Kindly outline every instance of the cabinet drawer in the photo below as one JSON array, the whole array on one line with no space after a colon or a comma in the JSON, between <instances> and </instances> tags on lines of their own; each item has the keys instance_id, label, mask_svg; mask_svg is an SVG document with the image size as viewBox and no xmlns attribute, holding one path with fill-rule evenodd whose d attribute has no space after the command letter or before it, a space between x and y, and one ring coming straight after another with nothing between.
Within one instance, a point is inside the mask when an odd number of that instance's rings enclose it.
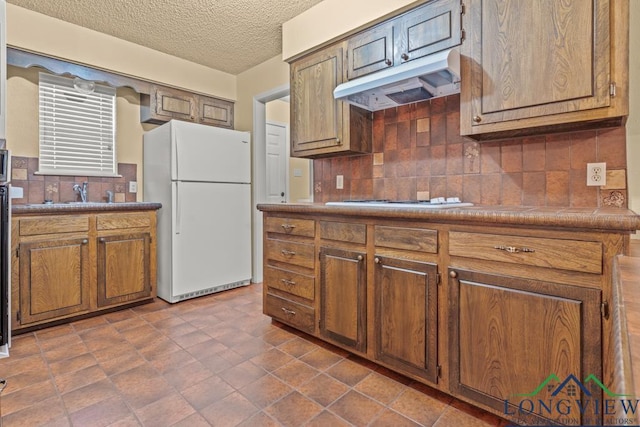
<instances>
[{"instance_id":1,"label":"cabinet drawer","mask_svg":"<svg viewBox=\"0 0 640 427\"><path fill-rule=\"evenodd\" d=\"M265 305L265 314L271 316L276 319L307 332L313 332L315 323L315 314L313 308L267 293Z\"/></svg>"},{"instance_id":2,"label":"cabinet drawer","mask_svg":"<svg viewBox=\"0 0 640 427\"><path fill-rule=\"evenodd\" d=\"M266 244L266 258L272 260L292 264L311 269L314 269L314 245L302 243L272 239L267 239Z\"/></svg>"},{"instance_id":3,"label":"cabinet drawer","mask_svg":"<svg viewBox=\"0 0 640 427\"><path fill-rule=\"evenodd\" d=\"M315 220L272 217L267 217L265 221L265 231L273 233L282 233L292 235L310 237L314 237L315 231Z\"/></svg>"},{"instance_id":4,"label":"cabinet drawer","mask_svg":"<svg viewBox=\"0 0 640 427\"><path fill-rule=\"evenodd\" d=\"M148 214L144 213L113 213L111 214L101 214L97 215L97 220L96 224L97 230L125 229L128 228L151 227L151 220Z\"/></svg>"},{"instance_id":5,"label":"cabinet drawer","mask_svg":"<svg viewBox=\"0 0 640 427\"><path fill-rule=\"evenodd\" d=\"M267 267L265 270L265 274L264 281L267 286L273 288L310 300L314 300L315 296L315 281L314 277L292 272L287 270L271 267Z\"/></svg>"},{"instance_id":6,"label":"cabinet drawer","mask_svg":"<svg viewBox=\"0 0 640 427\"><path fill-rule=\"evenodd\" d=\"M451 232L449 240L449 255L471 258L520 264L534 266L600 274L602 270L602 245L598 242L592 242L543 238L475 233L459 232Z\"/></svg>"},{"instance_id":7,"label":"cabinet drawer","mask_svg":"<svg viewBox=\"0 0 640 427\"><path fill-rule=\"evenodd\" d=\"M55 217L20 219L19 226L19 235L24 236L61 233L81 232L85 232L89 230L89 217L85 215L76 216L64 215L65 216Z\"/></svg>"},{"instance_id":8,"label":"cabinet drawer","mask_svg":"<svg viewBox=\"0 0 640 427\"><path fill-rule=\"evenodd\" d=\"M381 226L375 226L375 246L380 247L408 250L431 253L437 253L438 249L438 243L437 239L438 235L436 230L429 230L412 228Z\"/></svg>"},{"instance_id":9,"label":"cabinet drawer","mask_svg":"<svg viewBox=\"0 0 640 427\"><path fill-rule=\"evenodd\" d=\"M327 221L320 221L320 237L323 239L354 243L365 244L366 240L366 226L363 224L357 224Z\"/></svg>"}]
</instances>

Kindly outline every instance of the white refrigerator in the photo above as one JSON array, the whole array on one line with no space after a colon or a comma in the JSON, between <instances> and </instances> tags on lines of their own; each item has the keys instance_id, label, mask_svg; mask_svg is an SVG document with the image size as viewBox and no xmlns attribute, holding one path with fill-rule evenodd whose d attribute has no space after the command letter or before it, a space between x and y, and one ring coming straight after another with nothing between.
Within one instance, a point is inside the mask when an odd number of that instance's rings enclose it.
<instances>
[{"instance_id":1,"label":"white refrigerator","mask_svg":"<svg viewBox=\"0 0 640 427\"><path fill-rule=\"evenodd\" d=\"M249 284L251 277L251 226L250 133L173 120L144 134L143 173L143 197L145 201L160 202L163 207L158 211L157 246L158 279L157 296L171 303Z\"/></svg>"}]
</instances>

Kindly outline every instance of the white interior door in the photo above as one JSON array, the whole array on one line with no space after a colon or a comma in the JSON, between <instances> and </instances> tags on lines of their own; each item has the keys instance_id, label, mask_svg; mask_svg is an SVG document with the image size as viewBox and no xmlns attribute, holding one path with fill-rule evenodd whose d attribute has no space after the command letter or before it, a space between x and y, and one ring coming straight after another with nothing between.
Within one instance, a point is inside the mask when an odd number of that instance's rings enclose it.
<instances>
[{"instance_id":1,"label":"white interior door","mask_svg":"<svg viewBox=\"0 0 640 427\"><path fill-rule=\"evenodd\" d=\"M288 166L288 160L286 152L287 144L287 126L270 123L266 123L266 174L267 180L266 184L267 194L267 203L285 203L288 199L287 188Z\"/></svg>"}]
</instances>

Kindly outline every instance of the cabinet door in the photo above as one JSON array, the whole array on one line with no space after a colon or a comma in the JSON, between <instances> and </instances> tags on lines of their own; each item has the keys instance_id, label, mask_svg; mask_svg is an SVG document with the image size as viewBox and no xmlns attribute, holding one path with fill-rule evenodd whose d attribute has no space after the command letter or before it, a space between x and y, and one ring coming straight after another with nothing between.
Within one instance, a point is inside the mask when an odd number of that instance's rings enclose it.
<instances>
[{"instance_id":1,"label":"cabinet door","mask_svg":"<svg viewBox=\"0 0 640 427\"><path fill-rule=\"evenodd\" d=\"M362 352L366 351L366 253L322 247L320 251L321 273L320 283L321 289L320 332L325 337Z\"/></svg>"},{"instance_id":2,"label":"cabinet door","mask_svg":"<svg viewBox=\"0 0 640 427\"><path fill-rule=\"evenodd\" d=\"M600 290L455 269L449 269L449 291L450 311L450 386L453 392L532 424L549 424L548 420L568 419L557 410L561 398L572 404L570 417L578 417L579 425L594 425L601 415L591 412L597 399L602 399L602 390L591 377L602 378L601 347ZM518 406L523 400L525 409L533 401L535 408L530 416L527 411L519 412ZM579 399L587 409L580 420L580 408L573 403ZM535 402L542 402L553 408L548 412Z\"/></svg>"},{"instance_id":3,"label":"cabinet door","mask_svg":"<svg viewBox=\"0 0 640 427\"><path fill-rule=\"evenodd\" d=\"M198 122L209 125L211 125L233 129L233 122L234 106L233 102L218 99L209 97L199 96L198 109Z\"/></svg>"},{"instance_id":4,"label":"cabinet door","mask_svg":"<svg viewBox=\"0 0 640 427\"><path fill-rule=\"evenodd\" d=\"M151 296L150 273L150 233L135 233L121 235L98 237L97 254L97 270L98 306L104 306L132 301Z\"/></svg>"},{"instance_id":5,"label":"cabinet door","mask_svg":"<svg viewBox=\"0 0 640 427\"><path fill-rule=\"evenodd\" d=\"M394 41L395 49L395 63L399 64L423 57L429 54L461 44L462 39L461 20L461 2L457 0L435 0L395 19Z\"/></svg>"},{"instance_id":6,"label":"cabinet door","mask_svg":"<svg viewBox=\"0 0 640 427\"><path fill-rule=\"evenodd\" d=\"M198 107L196 97L194 94L184 91L158 86L152 86L150 95L141 94L140 98L141 110L141 121L147 123L161 124L173 119L178 119L188 121L196 121L196 112Z\"/></svg>"},{"instance_id":7,"label":"cabinet door","mask_svg":"<svg viewBox=\"0 0 640 427\"><path fill-rule=\"evenodd\" d=\"M533 125L517 120L552 116L557 114L591 110L609 106L610 102L611 65L610 44L610 0L563 2L552 0L525 2L517 0L471 0L468 7L466 29L469 39L463 46L461 101L461 131L463 135L483 132L482 127L488 130L519 129ZM555 124L564 119L541 121L529 120L535 125ZM486 125L516 121L508 126L490 128Z\"/></svg>"},{"instance_id":8,"label":"cabinet door","mask_svg":"<svg viewBox=\"0 0 640 427\"><path fill-rule=\"evenodd\" d=\"M344 103L334 99L333 94L335 87L343 81L343 58L344 50L342 45L336 45L322 50L291 65L291 132L292 154L296 154L311 150L335 147L341 145Z\"/></svg>"},{"instance_id":9,"label":"cabinet door","mask_svg":"<svg viewBox=\"0 0 640 427\"><path fill-rule=\"evenodd\" d=\"M394 65L393 58L393 22L387 22L352 37L348 40L347 51L347 79L354 79Z\"/></svg>"},{"instance_id":10,"label":"cabinet door","mask_svg":"<svg viewBox=\"0 0 640 427\"><path fill-rule=\"evenodd\" d=\"M437 382L437 266L434 264L377 256L374 260L375 264L375 312L376 358L395 367L427 379L433 382Z\"/></svg>"},{"instance_id":11,"label":"cabinet door","mask_svg":"<svg viewBox=\"0 0 640 427\"><path fill-rule=\"evenodd\" d=\"M21 243L19 247L20 289L20 324L25 325L33 323L79 313L88 310L90 305L89 284L89 274L90 268L88 242L87 238L74 238L28 243Z\"/></svg>"}]
</instances>

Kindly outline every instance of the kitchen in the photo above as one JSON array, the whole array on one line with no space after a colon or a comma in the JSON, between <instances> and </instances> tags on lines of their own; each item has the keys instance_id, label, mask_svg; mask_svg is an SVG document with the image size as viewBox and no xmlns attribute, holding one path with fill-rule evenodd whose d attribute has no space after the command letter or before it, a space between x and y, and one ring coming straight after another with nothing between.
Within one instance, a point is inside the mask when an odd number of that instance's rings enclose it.
<instances>
[{"instance_id":1,"label":"kitchen","mask_svg":"<svg viewBox=\"0 0 640 427\"><path fill-rule=\"evenodd\" d=\"M446 134L447 144L434 144L430 153L434 159L428 166L410 157L398 166L381 168L393 162L394 156L407 156L401 151L406 140L397 136L407 134L407 124L412 120L400 116L388 117L386 112L382 122L374 117L374 136L382 130L385 146L391 145L399 148L384 153L374 147L374 155L362 157L324 159L314 162L315 184L314 188L321 190L315 192L316 201L322 202L344 198L353 198L351 193L344 197L335 187L336 175L343 175L344 187L359 197L377 197L377 192L391 190L399 193L383 194L387 198L415 198L413 194L418 188L418 183L426 180L419 173L420 169L428 167L433 171L442 170L443 166L437 159L447 159L443 170L476 171L491 172L491 177L487 182L478 184L480 188L493 189L503 186L514 190L504 193L486 191L480 192L474 191L462 198L470 199L479 193L487 199L471 200L477 204L499 204L512 205L514 200L522 201L524 197L533 197L531 202L522 204L544 206L546 202L551 206L557 206L564 202L568 206L573 206L571 201L579 201L583 203L595 203L597 199L593 192L583 195L578 194L584 186L568 187L567 182L573 170L572 168L562 169L563 160L584 152L580 147L584 146L599 150L609 156L606 160L608 167L618 171L626 169L630 187L628 191L629 206L633 208L633 184L638 180L633 178L634 174L632 159L636 157L629 153L625 158L625 128L589 132L573 135L570 140L562 140L563 134L545 136L546 140L531 144L519 142L512 144L483 143L479 145L469 141L449 140L448 130L452 128L441 123L455 123L460 118L456 113L458 102L455 96L438 101L434 100L428 113L422 112L418 119L421 127L413 134L409 126L409 140L415 136L416 141L425 141L427 134L431 141L439 140L438 135ZM225 98L237 99L236 129L252 129L251 99L256 95L288 82L289 77L288 68L278 56L253 69L238 75L235 84L221 84L222 88L213 90L192 89ZM343 16L338 17L339 23L332 19L336 29L322 24L317 15L311 14L302 17L290 25L301 24L305 29L304 33L296 29L291 30L297 35L288 42L294 44L293 51L301 52L340 35L403 6L408 2L398 2L403 4L355 7L350 14L348 9ZM99 65L100 59L89 59L91 49L87 48L86 57L81 59L82 53L64 53L65 44L42 37L36 40L30 40L32 27L42 23L43 18L20 11L23 15L17 14L17 19L24 19L14 29L18 32L23 31L28 34L14 35L17 39L11 40L11 19L9 23L9 43L40 52L46 52L58 57L75 58L81 62ZM535 191L516 194L515 190L523 188L516 184L511 187L506 186L521 173L524 180L524 172L542 172L548 176L547 184L561 182L562 186L555 185L537 186ZM442 188L448 193L460 185L458 181L464 179L463 173L459 172L451 179L429 181L429 190L433 194L436 188ZM638 132L634 130L634 103L632 99L626 138L629 142L629 150L633 150L631 142ZM21 121L25 114L12 114L10 109L8 115L8 134L9 148L16 150L11 144L12 139L23 139L11 134L13 120ZM545 153L546 164L529 165L525 170L512 169L517 163L540 162L540 153ZM124 156L125 163L136 163L141 157L140 153L128 155L125 151L118 153ZM325 0L317 10L320 15L324 11L330 11L336 4ZM202 79L210 84L207 78L212 77L224 80L225 76L214 72L206 71L210 74ZM451 155L451 160L447 157L434 155L434 149ZM190 88L196 83L189 81L175 86ZM34 132L33 126L26 123L19 129ZM251 306L258 311L262 310L253 299L245 308ZM129 73L135 75L153 76L160 71L156 69L146 74ZM134 104L123 108L129 108L136 115L138 106ZM9 93L18 79L9 79ZM56 34L61 36L61 31L52 31L48 38L55 38ZM464 163L456 165L457 159L464 153ZM242 304L237 307L228 307L229 311L237 313ZM18 152L19 156L34 157L27 152ZM52 46L37 46L37 43L51 42ZM630 49L632 69L634 64L633 49ZM462 403L455 403L454 408L465 407ZM364 16L362 9L368 10L371 15ZM432 173L431 175L443 177L445 173ZM136 150L142 147L130 147L123 150ZM19 12L9 7L9 19L12 11ZM289 57L292 49L285 43L285 48L289 48ZM635 42L632 29L631 43ZM582 144L571 145L574 140ZM351 398L362 394L349 394ZM309 32L308 38L300 36ZM502 194L507 194L508 198L502 199ZM310 30L317 27L317 34ZM261 321L251 317L257 324ZM427 123L427 118L431 118L428 128ZM38 140L33 135L29 140ZM237 94L229 93L235 89ZM392 170L396 173L388 176ZM548 194L547 198L539 194ZM223 294L218 298L224 300ZM294 339L295 343L300 344L298 340ZM18 36L25 37L21 41ZM167 81L160 78L154 80ZM37 113L32 111L32 117ZM98 42L95 38L90 41ZM632 97L634 91L630 89Z\"/></svg>"}]
</instances>

